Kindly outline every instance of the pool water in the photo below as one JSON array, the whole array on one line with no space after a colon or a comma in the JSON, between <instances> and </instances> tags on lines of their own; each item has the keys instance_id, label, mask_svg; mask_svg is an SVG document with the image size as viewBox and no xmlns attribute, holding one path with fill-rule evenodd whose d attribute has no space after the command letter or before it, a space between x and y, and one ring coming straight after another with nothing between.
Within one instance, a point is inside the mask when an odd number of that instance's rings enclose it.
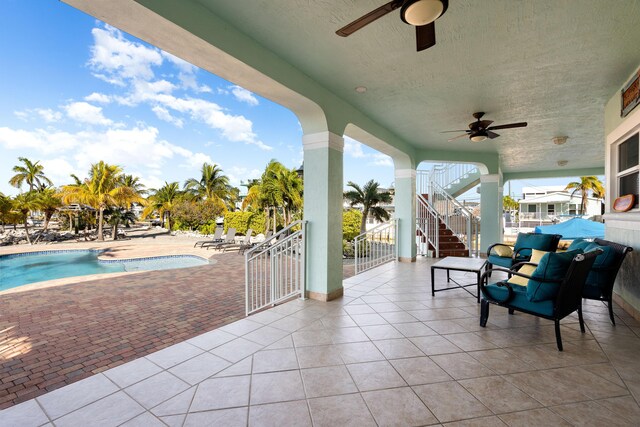
<instances>
[{"instance_id":1,"label":"pool water","mask_svg":"<svg viewBox=\"0 0 640 427\"><path fill-rule=\"evenodd\" d=\"M157 270L184 268L209 264L207 260L194 256L173 256L146 258L130 260L116 260L102 261L98 260L99 251L81 251L55 251L42 253L8 255L0 257L0 291L32 283L62 278L106 273Z\"/></svg>"}]
</instances>

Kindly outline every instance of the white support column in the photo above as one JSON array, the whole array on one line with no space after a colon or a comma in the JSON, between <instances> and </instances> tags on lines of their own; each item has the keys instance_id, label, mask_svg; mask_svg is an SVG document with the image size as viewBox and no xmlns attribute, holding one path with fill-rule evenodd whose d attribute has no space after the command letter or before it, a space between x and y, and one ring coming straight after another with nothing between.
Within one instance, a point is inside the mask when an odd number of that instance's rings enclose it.
<instances>
[{"instance_id":1,"label":"white support column","mask_svg":"<svg viewBox=\"0 0 640 427\"><path fill-rule=\"evenodd\" d=\"M343 156L344 140L342 136L326 131L303 136L304 162L304 219L308 221L307 234L307 249L306 284L308 296L313 299L328 301L339 297L343 294L342 239L343 183Z\"/></svg>"},{"instance_id":2,"label":"white support column","mask_svg":"<svg viewBox=\"0 0 640 427\"><path fill-rule=\"evenodd\" d=\"M416 258L416 169L411 168L401 169L395 168L395 194L394 198L395 210L395 218L399 220L397 240L398 250L398 258L400 262L415 262Z\"/></svg>"},{"instance_id":3,"label":"white support column","mask_svg":"<svg viewBox=\"0 0 640 427\"><path fill-rule=\"evenodd\" d=\"M480 185L481 199L481 229L480 252L483 253L493 243L501 242L503 234L502 219L502 193L503 191L501 174L485 174L480 177L481 187Z\"/></svg>"}]
</instances>

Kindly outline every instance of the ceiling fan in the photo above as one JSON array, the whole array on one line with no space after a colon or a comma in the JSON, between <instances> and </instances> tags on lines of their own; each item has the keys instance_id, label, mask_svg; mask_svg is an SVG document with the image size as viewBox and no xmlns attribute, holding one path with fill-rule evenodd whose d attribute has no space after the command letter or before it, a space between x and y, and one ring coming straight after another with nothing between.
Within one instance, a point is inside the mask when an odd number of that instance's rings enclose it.
<instances>
[{"instance_id":1,"label":"ceiling fan","mask_svg":"<svg viewBox=\"0 0 640 427\"><path fill-rule=\"evenodd\" d=\"M448 0L394 0L366 14L338 30L336 32L339 36L346 37L374 21L391 12L400 7L400 16L403 22L416 27L416 35L417 51L421 51L434 46L436 42L435 33L435 20L442 16L446 11L448 7Z\"/></svg>"},{"instance_id":2,"label":"ceiling fan","mask_svg":"<svg viewBox=\"0 0 640 427\"><path fill-rule=\"evenodd\" d=\"M468 124L469 130L458 130L444 131L440 133L457 132L465 132L464 134L451 138L447 141L452 141L467 136L473 142L480 142L486 140L487 138L494 139L501 135L494 132L494 130L514 128L525 127L527 126L527 122L521 122L502 125L492 126L493 121L489 120L481 120L485 113L483 112L477 112L472 114L476 121Z\"/></svg>"}]
</instances>

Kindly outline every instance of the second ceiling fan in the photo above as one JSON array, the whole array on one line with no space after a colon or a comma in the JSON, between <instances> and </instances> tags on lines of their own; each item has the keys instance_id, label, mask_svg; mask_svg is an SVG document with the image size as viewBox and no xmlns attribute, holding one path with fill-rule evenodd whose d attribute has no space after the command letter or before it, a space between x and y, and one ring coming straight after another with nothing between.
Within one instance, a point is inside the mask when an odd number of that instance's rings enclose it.
<instances>
[{"instance_id":1,"label":"second ceiling fan","mask_svg":"<svg viewBox=\"0 0 640 427\"><path fill-rule=\"evenodd\" d=\"M395 10L400 8L400 16L403 22L416 27L416 37L417 51L421 51L434 46L436 42L435 31L435 20L442 16L446 11L448 7L448 0L394 0L366 14L335 32L342 37L347 37L370 23Z\"/></svg>"}]
</instances>

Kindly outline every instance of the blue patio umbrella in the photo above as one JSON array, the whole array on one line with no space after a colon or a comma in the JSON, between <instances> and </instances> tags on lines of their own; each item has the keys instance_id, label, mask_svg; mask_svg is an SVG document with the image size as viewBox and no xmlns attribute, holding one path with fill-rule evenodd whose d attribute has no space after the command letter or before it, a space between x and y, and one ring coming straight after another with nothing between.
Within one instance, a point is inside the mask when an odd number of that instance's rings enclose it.
<instances>
[{"instance_id":1,"label":"blue patio umbrella","mask_svg":"<svg viewBox=\"0 0 640 427\"><path fill-rule=\"evenodd\" d=\"M542 234L558 234L562 235L562 239L593 238L597 237L601 238L605 238L605 224L580 218L573 218L569 220L558 224L546 226L535 226L535 233Z\"/></svg>"}]
</instances>

